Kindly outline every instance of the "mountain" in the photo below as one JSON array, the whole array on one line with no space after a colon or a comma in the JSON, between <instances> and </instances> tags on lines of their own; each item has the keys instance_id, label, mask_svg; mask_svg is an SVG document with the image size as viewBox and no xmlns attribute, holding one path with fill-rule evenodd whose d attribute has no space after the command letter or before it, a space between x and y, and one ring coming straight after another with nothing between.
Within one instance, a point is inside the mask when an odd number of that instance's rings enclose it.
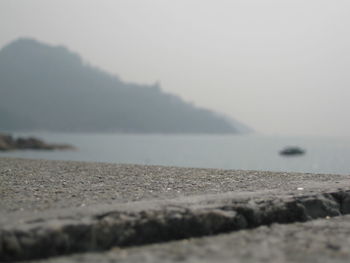
<instances>
[{"instance_id":1,"label":"mountain","mask_svg":"<svg viewBox=\"0 0 350 263\"><path fill-rule=\"evenodd\" d=\"M187 103L177 96L163 92L158 85L141 85L122 81L116 76L107 73L84 62L80 56L61 46L50 46L32 39L19 39L0 49L0 130L12 131L17 130L35 130L95 132L173 133L233 133L238 132L231 123L216 113Z\"/></svg>"}]
</instances>

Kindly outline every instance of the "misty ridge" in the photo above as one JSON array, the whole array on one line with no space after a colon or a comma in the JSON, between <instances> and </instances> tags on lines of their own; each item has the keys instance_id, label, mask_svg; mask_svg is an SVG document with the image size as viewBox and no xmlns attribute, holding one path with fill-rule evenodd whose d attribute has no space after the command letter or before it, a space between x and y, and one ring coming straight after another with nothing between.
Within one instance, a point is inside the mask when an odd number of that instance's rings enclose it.
<instances>
[{"instance_id":1,"label":"misty ridge","mask_svg":"<svg viewBox=\"0 0 350 263\"><path fill-rule=\"evenodd\" d=\"M250 129L242 124L210 110L198 107L186 102L177 96L163 92L158 84L150 85L143 85L123 81L116 76L105 72L84 62L80 56L61 46L50 46L32 39L24 38L15 41L4 47L0 52L0 130L13 131L19 131L42 130L64 132L119 132L142 133L231 133L246 132Z\"/></svg>"}]
</instances>

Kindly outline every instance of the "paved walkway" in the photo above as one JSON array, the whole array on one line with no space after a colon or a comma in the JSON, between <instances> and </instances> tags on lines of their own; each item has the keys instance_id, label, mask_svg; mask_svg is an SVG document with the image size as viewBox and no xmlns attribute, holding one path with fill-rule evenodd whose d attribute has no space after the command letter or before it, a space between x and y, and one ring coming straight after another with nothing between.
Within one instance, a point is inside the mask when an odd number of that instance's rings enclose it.
<instances>
[{"instance_id":1,"label":"paved walkway","mask_svg":"<svg viewBox=\"0 0 350 263\"><path fill-rule=\"evenodd\" d=\"M282 262L333 262L332 258L341 262L350 261L349 248L350 241L348 217L343 215L350 213L350 176L281 173L208 169L194 169L170 167L34 160L0 158L0 261L31 260L41 259L45 262L104 262L179 262Z\"/></svg>"}]
</instances>

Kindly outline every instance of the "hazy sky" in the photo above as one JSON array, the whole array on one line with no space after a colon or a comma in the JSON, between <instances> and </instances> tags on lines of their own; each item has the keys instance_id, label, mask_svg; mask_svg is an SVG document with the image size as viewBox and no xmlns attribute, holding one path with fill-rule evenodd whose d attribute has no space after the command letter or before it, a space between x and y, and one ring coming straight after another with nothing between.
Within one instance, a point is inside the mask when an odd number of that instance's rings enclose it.
<instances>
[{"instance_id":1,"label":"hazy sky","mask_svg":"<svg viewBox=\"0 0 350 263\"><path fill-rule=\"evenodd\" d=\"M146 0L0 0L0 47L19 37L32 37L51 44L62 44L79 53L89 62L119 76L126 81L142 83L160 82L164 90L179 95L187 101L227 114L263 133L270 134L350 136L350 120L348 116L350 109L350 1L342 0Z\"/></svg>"}]
</instances>

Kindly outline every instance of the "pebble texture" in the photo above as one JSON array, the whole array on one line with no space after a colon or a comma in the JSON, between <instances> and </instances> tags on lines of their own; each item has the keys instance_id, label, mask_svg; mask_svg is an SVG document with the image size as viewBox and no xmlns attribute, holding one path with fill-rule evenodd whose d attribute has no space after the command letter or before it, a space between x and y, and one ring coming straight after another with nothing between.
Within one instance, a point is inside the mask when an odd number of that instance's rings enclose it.
<instances>
[{"instance_id":1,"label":"pebble texture","mask_svg":"<svg viewBox=\"0 0 350 263\"><path fill-rule=\"evenodd\" d=\"M350 176L344 175L299 174L287 173L276 173L268 172L186 168L155 166L109 164L103 163L74 162L18 159L14 158L0 158L0 214L15 211L40 211L50 209L73 207L82 207L95 204L110 204L130 202L144 200L158 200L205 194L215 194L229 192L253 192L271 190L281 193L298 193L308 191L314 187L318 191L317 185L321 185L321 191L325 186L334 187L341 187L344 182L349 180Z\"/></svg>"}]
</instances>

